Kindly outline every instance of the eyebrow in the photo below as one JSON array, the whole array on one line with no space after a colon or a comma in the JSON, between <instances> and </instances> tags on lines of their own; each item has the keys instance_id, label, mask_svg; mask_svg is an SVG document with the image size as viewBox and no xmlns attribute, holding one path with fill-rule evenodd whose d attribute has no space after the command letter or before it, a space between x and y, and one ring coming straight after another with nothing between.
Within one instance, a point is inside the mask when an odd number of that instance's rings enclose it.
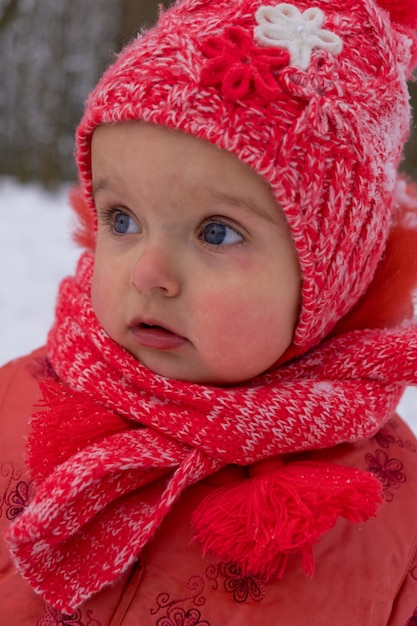
<instances>
[{"instance_id":1,"label":"eyebrow","mask_svg":"<svg viewBox=\"0 0 417 626\"><path fill-rule=\"evenodd\" d=\"M234 196L213 190L209 190L211 193L219 202L231 205L246 212L247 213L254 214L263 219L270 222L275 222L267 212L263 210L259 204L252 202L238 196ZM282 222L285 223L285 219L277 201L275 200L277 207L277 216L282 217Z\"/></svg>"},{"instance_id":2,"label":"eyebrow","mask_svg":"<svg viewBox=\"0 0 417 626\"><path fill-rule=\"evenodd\" d=\"M211 187L204 190L214 197L217 201L227 204L258 214L265 217L267 215L254 203L249 202L243 198L217 191ZM100 178L97 182L93 182L92 191L93 196L102 191L107 191L115 186L112 181L106 178Z\"/></svg>"},{"instance_id":3,"label":"eyebrow","mask_svg":"<svg viewBox=\"0 0 417 626\"><path fill-rule=\"evenodd\" d=\"M97 182L93 182L92 187L92 196L95 197L99 192L108 190L112 187L108 179L100 178Z\"/></svg>"}]
</instances>

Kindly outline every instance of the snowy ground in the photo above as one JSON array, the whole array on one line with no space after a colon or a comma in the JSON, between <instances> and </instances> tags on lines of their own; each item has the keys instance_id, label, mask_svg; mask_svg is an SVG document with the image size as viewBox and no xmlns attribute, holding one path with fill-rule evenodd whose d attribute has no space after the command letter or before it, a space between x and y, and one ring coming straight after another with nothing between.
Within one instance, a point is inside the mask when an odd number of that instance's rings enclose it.
<instances>
[{"instance_id":1,"label":"snowy ground","mask_svg":"<svg viewBox=\"0 0 417 626\"><path fill-rule=\"evenodd\" d=\"M9 179L0 178L0 261L0 365L43 344L52 319L57 286L62 277L73 271L79 252L70 237L72 218L67 202L67 189L63 188L55 193L48 193L35 185L21 186ZM417 389L409 389L406 393L399 407L400 412L417 434Z\"/></svg>"}]
</instances>

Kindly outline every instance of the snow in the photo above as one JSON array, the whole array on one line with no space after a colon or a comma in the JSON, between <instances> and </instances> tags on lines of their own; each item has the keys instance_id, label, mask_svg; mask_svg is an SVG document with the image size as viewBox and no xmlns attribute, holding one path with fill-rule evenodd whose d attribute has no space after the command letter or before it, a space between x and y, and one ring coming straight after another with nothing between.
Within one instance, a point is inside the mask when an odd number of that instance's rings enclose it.
<instances>
[{"instance_id":1,"label":"snow","mask_svg":"<svg viewBox=\"0 0 417 626\"><path fill-rule=\"evenodd\" d=\"M71 240L70 232L71 214L66 201L67 188L63 187L54 193L48 193L35 184L21 186L6 178L0 178L0 204L1 208L0 251L1 256L0 275L0 365L11 359L26 353L44 344L47 331L52 322L57 286L62 277L73 271L79 252Z\"/></svg>"},{"instance_id":2,"label":"snow","mask_svg":"<svg viewBox=\"0 0 417 626\"><path fill-rule=\"evenodd\" d=\"M0 365L26 353L44 344L47 332L52 321L57 288L61 278L73 271L80 252L71 240L72 216L67 201L68 188L64 186L55 192L48 192L35 184L21 185L8 178L0 178L1 225L0 234L0 341ZM407 389L399 406L399 411L417 435L417 389Z\"/></svg>"}]
</instances>

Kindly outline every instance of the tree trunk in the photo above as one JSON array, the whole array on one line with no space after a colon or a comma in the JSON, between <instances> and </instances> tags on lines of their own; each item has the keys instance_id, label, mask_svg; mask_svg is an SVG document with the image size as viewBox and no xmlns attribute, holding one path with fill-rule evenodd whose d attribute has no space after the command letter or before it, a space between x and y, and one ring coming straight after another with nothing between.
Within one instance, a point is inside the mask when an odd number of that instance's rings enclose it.
<instances>
[{"instance_id":1,"label":"tree trunk","mask_svg":"<svg viewBox=\"0 0 417 626\"><path fill-rule=\"evenodd\" d=\"M417 86L416 82L411 82L409 85L409 89L411 100L411 104L413 108L413 120L411 130L411 135L409 140L405 147L404 154L404 159L400 167L400 169L413 179L417 181Z\"/></svg>"},{"instance_id":2,"label":"tree trunk","mask_svg":"<svg viewBox=\"0 0 417 626\"><path fill-rule=\"evenodd\" d=\"M119 34L117 41L119 49L134 37L140 28L144 26L147 27L155 23L157 19L159 7L161 5L166 7L172 4L172 0L163 0L159 2L156 0L120 0L121 8L121 22Z\"/></svg>"}]
</instances>

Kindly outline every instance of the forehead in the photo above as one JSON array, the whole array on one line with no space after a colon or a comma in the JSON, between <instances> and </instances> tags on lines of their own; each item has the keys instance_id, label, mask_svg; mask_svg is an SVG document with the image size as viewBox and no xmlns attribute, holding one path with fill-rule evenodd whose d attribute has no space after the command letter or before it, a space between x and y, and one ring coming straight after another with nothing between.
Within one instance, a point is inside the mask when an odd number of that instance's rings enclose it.
<instances>
[{"instance_id":1,"label":"forehead","mask_svg":"<svg viewBox=\"0 0 417 626\"><path fill-rule=\"evenodd\" d=\"M125 122L121 123L100 125L94 132L92 142L92 163L93 193L95 197L101 192L125 188L127 183L141 189L141 193L163 194L168 188L173 197L177 193L190 193L196 197L209 195L219 202L227 202L250 210L262 216L281 221L286 225L286 221L268 184L262 177L231 153L219 148L206 140L197 138L184 132L157 125L140 122Z\"/></svg>"},{"instance_id":2,"label":"forehead","mask_svg":"<svg viewBox=\"0 0 417 626\"><path fill-rule=\"evenodd\" d=\"M195 137L188 133L163 126L139 121L133 121L99 125L95 130L92 137L92 161L100 157L104 151L111 150L114 154L114 158L122 154L128 157L133 161L146 163L151 159L160 161L174 169L178 161L187 162L188 168L192 168L194 164L198 165L203 162L209 164L215 168L217 166L226 167L229 175L233 171L244 176L255 177L264 183L263 179L253 170L241 161L232 153L220 148L206 140ZM169 161L175 156L176 160ZM206 170L209 175L210 170Z\"/></svg>"}]
</instances>

